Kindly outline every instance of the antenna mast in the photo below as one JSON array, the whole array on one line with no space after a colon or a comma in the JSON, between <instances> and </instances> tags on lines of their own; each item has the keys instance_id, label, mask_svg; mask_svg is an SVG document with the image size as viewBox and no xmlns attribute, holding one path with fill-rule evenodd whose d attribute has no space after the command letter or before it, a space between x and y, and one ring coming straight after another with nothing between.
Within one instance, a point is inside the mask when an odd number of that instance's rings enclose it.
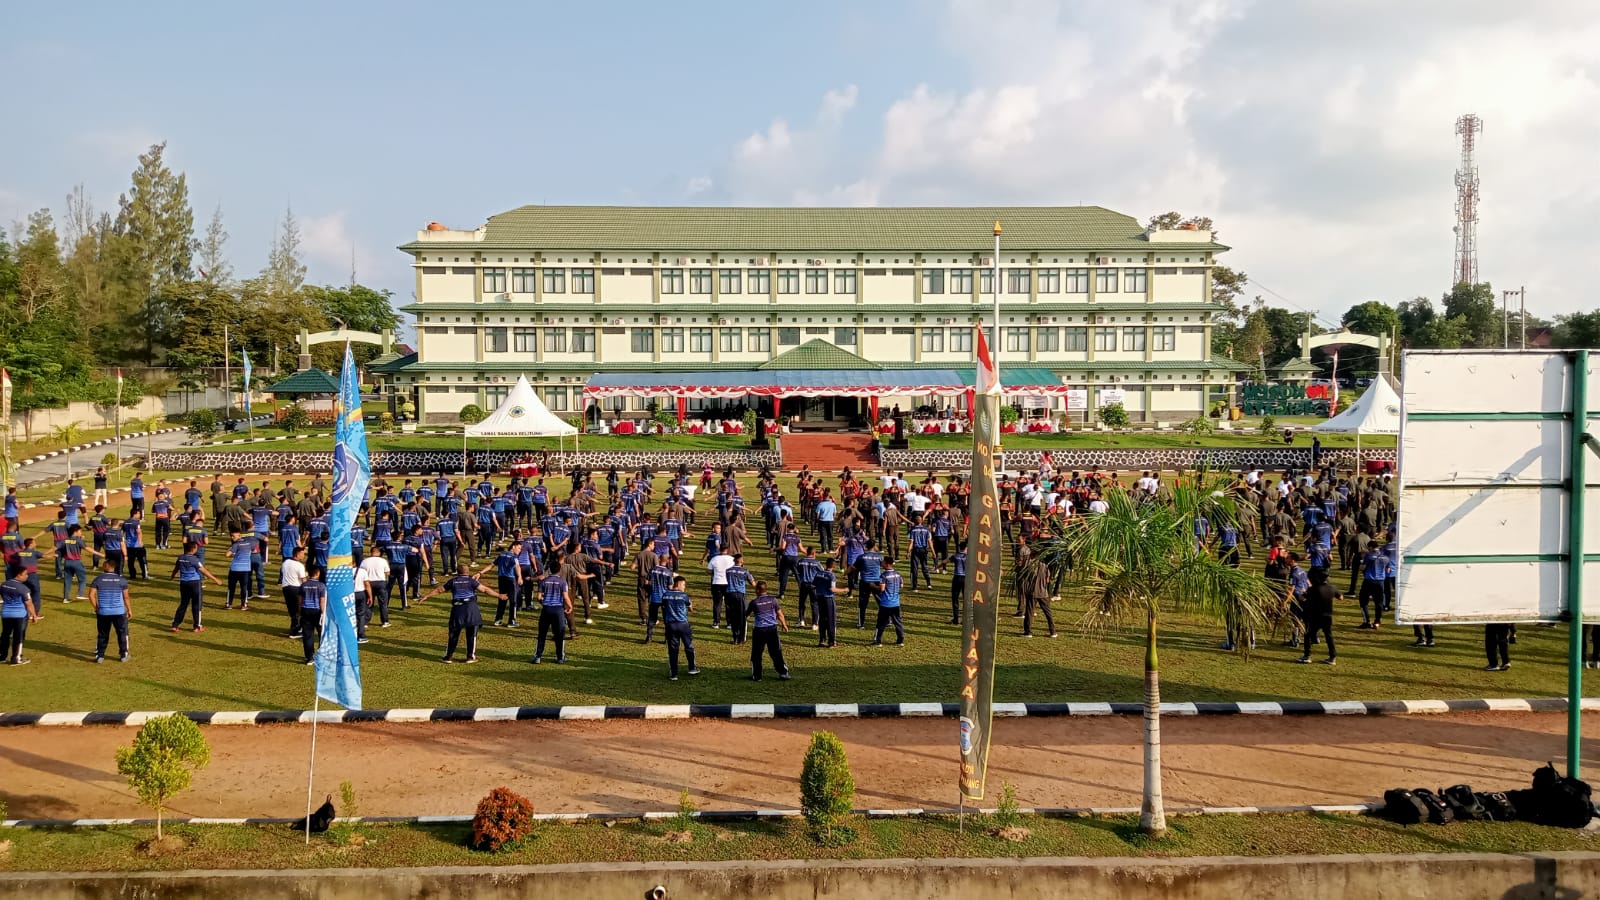
<instances>
[{"instance_id":1,"label":"antenna mast","mask_svg":"<svg viewBox=\"0 0 1600 900\"><path fill-rule=\"evenodd\" d=\"M1482 121L1476 114L1465 114L1456 119L1455 132L1460 138L1461 155L1459 167L1455 174L1456 197L1455 253L1452 285L1463 283L1471 284L1478 282L1477 247L1477 233L1479 190L1479 177L1474 157L1476 138L1482 131Z\"/></svg>"}]
</instances>

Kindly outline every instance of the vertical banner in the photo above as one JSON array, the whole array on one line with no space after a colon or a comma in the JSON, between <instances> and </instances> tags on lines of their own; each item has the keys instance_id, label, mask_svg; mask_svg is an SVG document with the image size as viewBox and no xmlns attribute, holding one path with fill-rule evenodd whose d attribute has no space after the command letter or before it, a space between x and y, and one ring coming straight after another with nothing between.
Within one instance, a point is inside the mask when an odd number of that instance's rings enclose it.
<instances>
[{"instance_id":1,"label":"vertical banner","mask_svg":"<svg viewBox=\"0 0 1600 900\"><path fill-rule=\"evenodd\" d=\"M983 799L991 734L995 651L1001 571L1002 533L994 463L1000 401L997 373L988 352L987 342L981 330L977 337L979 360L974 405L975 410L967 548L968 574L963 597L962 684L959 707L961 768L960 791L963 798L973 800Z\"/></svg>"},{"instance_id":2,"label":"vertical banner","mask_svg":"<svg viewBox=\"0 0 1600 900\"><path fill-rule=\"evenodd\" d=\"M243 367L243 405L246 419L252 418L251 403L252 365L247 349L243 349L242 353Z\"/></svg>"},{"instance_id":3,"label":"vertical banner","mask_svg":"<svg viewBox=\"0 0 1600 900\"><path fill-rule=\"evenodd\" d=\"M350 709L362 708L362 686L355 623L351 530L371 478L357 374L351 351L347 344L340 381L340 391L336 407L336 443L331 497L329 563L325 577L329 606L324 618L322 642L316 658L316 695Z\"/></svg>"},{"instance_id":4,"label":"vertical banner","mask_svg":"<svg viewBox=\"0 0 1600 900\"><path fill-rule=\"evenodd\" d=\"M9 432L11 421L12 399L12 383L8 370L0 368L0 490L11 484L11 467L9 453Z\"/></svg>"}]
</instances>

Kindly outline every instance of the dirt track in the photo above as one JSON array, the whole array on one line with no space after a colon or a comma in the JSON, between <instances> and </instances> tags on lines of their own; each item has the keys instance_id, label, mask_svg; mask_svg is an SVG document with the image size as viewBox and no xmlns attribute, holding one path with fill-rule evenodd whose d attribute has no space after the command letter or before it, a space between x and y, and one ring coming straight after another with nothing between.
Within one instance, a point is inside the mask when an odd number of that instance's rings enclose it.
<instances>
[{"instance_id":1,"label":"dirt track","mask_svg":"<svg viewBox=\"0 0 1600 900\"><path fill-rule=\"evenodd\" d=\"M667 810L685 786L704 809L795 808L801 756L812 729L832 729L845 740L858 787L856 805L878 808L945 807L954 803L956 725L945 719L819 721L717 720L335 725L319 729L316 794L337 793L341 780L352 780L364 815L464 814L491 788L504 784L528 796L544 812ZM1563 757L1565 717L1561 714L1474 713L1443 716L1373 717L1169 717L1163 720L1167 802L1175 807L1367 802L1396 785L1438 787L1467 781L1480 789L1522 787L1537 764ZM1012 781L1024 806L1130 806L1138 803L1140 718L998 719L990 782ZM123 817L146 814L114 771L114 748L132 740L132 728L101 727L0 729L0 784L13 818ZM303 809L309 726L208 727L213 760L171 811L180 816L291 816Z\"/></svg>"}]
</instances>

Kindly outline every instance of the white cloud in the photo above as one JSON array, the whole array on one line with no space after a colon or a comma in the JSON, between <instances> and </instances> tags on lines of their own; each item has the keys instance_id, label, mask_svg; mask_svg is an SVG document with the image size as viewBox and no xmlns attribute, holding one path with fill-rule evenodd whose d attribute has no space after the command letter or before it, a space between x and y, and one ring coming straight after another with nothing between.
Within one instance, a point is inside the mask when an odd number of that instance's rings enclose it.
<instances>
[{"instance_id":1,"label":"white cloud","mask_svg":"<svg viewBox=\"0 0 1600 900\"><path fill-rule=\"evenodd\" d=\"M856 89L828 90L813 123L796 129L782 117L740 143L724 187L735 202L1100 204L1142 217L1169 209L1212 215L1234 250L1227 259L1292 299L1336 319L1350 304L1375 297L1394 302L1445 290L1452 261L1454 117L1476 111L1485 121L1478 162L1482 179L1481 276L1506 287L1525 280L1542 316L1597 305L1586 292L1589 226L1600 212L1600 180L1588 176L1600 137L1600 55L1600 6L1589 4L1507 4L1494 0L1433 0L1398 5L1378 0L1297 4L1244 0L1161 0L1148 3L951 0L940 30L963 75L954 84L926 81L875 110L882 127L866 146L845 146L838 121L861 113Z\"/></svg>"},{"instance_id":2,"label":"white cloud","mask_svg":"<svg viewBox=\"0 0 1600 900\"><path fill-rule=\"evenodd\" d=\"M79 135L77 139L79 145L105 162L125 166L127 171L132 171L137 164L137 158L153 145L161 142L161 138L152 130L138 126L106 126L92 129Z\"/></svg>"},{"instance_id":3,"label":"white cloud","mask_svg":"<svg viewBox=\"0 0 1600 900\"><path fill-rule=\"evenodd\" d=\"M714 185L713 179L705 175L701 175L690 178L685 187L685 194L691 197L702 194L710 190Z\"/></svg>"},{"instance_id":4,"label":"white cloud","mask_svg":"<svg viewBox=\"0 0 1600 900\"><path fill-rule=\"evenodd\" d=\"M318 215L295 214L301 233L301 247L308 266L308 281L341 285L347 283L353 266L358 279L377 275L377 260L384 259L371 253L351 233L344 210Z\"/></svg>"}]
</instances>

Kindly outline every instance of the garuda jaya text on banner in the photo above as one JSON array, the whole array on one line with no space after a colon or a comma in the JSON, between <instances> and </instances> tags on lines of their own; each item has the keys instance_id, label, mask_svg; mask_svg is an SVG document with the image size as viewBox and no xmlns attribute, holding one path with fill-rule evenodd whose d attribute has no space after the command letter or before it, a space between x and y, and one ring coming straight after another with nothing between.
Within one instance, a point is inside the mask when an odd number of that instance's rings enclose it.
<instances>
[{"instance_id":1,"label":"garuda jaya text on banner","mask_svg":"<svg viewBox=\"0 0 1600 900\"><path fill-rule=\"evenodd\" d=\"M316 695L350 709L362 708L362 686L355 621L351 530L370 481L370 471L356 368L348 344L343 363L337 412L331 511L329 517L330 539L328 571L325 576L329 606L324 618L322 643L316 658Z\"/></svg>"},{"instance_id":2,"label":"garuda jaya text on banner","mask_svg":"<svg viewBox=\"0 0 1600 900\"><path fill-rule=\"evenodd\" d=\"M974 405L974 440L971 475L970 522L967 546L968 574L963 597L962 684L959 707L961 767L960 792L965 799L983 799L992 725L992 701L1001 563L1002 535L992 441L997 440L1000 399L998 376L982 329L977 330L978 364Z\"/></svg>"}]
</instances>

